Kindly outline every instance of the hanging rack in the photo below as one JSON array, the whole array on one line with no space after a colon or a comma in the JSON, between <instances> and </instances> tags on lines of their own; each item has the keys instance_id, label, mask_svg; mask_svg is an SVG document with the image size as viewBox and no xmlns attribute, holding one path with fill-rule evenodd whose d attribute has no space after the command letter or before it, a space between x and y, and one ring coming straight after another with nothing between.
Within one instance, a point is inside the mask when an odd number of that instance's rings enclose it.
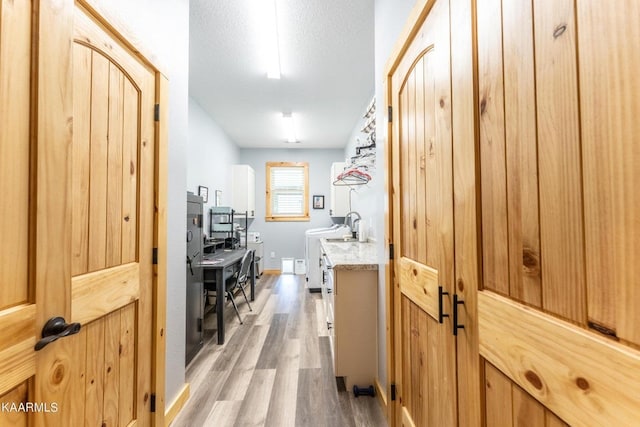
<instances>
[{"instance_id":1,"label":"hanging rack","mask_svg":"<svg viewBox=\"0 0 640 427\"><path fill-rule=\"evenodd\" d=\"M343 186L362 185L366 184L372 179L371 175L357 168L352 168L346 170L338 175L337 179L332 184L338 186Z\"/></svg>"}]
</instances>

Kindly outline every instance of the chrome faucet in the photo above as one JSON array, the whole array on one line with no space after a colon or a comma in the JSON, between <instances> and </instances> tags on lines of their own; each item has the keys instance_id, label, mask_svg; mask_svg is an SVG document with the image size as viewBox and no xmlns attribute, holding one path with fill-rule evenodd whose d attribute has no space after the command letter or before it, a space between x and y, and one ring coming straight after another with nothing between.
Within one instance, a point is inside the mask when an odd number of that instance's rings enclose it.
<instances>
[{"instance_id":1,"label":"chrome faucet","mask_svg":"<svg viewBox=\"0 0 640 427\"><path fill-rule=\"evenodd\" d=\"M357 216L356 220L351 220L350 226L352 233L352 237L355 238L357 237L355 226L357 222L361 220L361 216L358 212L354 211L349 211L345 216L344 224L346 225L348 220L351 216Z\"/></svg>"},{"instance_id":2,"label":"chrome faucet","mask_svg":"<svg viewBox=\"0 0 640 427\"><path fill-rule=\"evenodd\" d=\"M352 238L357 239L359 239L359 231L357 226L355 225L361 221L361 218L356 218L352 223Z\"/></svg>"}]
</instances>

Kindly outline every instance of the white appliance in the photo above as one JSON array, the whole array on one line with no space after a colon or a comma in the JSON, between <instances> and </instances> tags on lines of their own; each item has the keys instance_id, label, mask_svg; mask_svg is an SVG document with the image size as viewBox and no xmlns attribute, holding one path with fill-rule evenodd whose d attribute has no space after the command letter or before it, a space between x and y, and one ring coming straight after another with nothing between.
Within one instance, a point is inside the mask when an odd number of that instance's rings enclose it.
<instances>
[{"instance_id":1,"label":"white appliance","mask_svg":"<svg viewBox=\"0 0 640 427\"><path fill-rule=\"evenodd\" d=\"M321 292L321 267L319 262L321 257L320 246L320 238L338 238L351 234L351 230L348 225L340 224L336 224L330 227L311 229L305 232L306 241L305 248L305 255L307 271L306 276L306 286L312 292Z\"/></svg>"}]
</instances>

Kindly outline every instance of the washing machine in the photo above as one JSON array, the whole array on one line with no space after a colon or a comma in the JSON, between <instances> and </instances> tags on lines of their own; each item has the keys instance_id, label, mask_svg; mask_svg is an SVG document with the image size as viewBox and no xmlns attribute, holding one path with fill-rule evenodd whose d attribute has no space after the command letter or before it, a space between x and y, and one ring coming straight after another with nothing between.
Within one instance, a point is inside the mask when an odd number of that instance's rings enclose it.
<instances>
[{"instance_id":1,"label":"washing machine","mask_svg":"<svg viewBox=\"0 0 640 427\"><path fill-rule=\"evenodd\" d=\"M310 235L320 232L324 232L336 229L336 228L340 227L340 224L333 224L332 226L315 228L309 229L305 231L305 261L307 266L310 265L309 260L310 262L309 251L309 243ZM307 283L308 281L308 274L307 276Z\"/></svg>"},{"instance_id":2,"label":"washing machine","mask_svg":"<svg viewBox=\"0 0 640 427\"><path fill-rule=\"evenodd\" d=\"M351 229L348 225L342 224L336 224L331 227L325 228L307 230L305 233L306 240L305 245L305 255L307 268L306 277L306 287L312 292L321 292L321 268L319 261L321 256L320 249L320 238L338 238L351 234Z\"/></svg>"}]
</instances>

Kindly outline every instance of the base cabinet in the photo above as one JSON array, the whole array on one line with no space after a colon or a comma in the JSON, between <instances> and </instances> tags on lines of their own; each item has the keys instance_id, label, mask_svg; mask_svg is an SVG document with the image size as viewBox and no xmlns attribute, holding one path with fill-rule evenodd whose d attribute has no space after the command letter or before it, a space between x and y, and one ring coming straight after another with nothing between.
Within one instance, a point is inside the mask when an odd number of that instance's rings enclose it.
<instances>
[{"instance_id":1,"label":"base cabinet","mask_svg":"<svg viewBox=\"0 0 640 427\"><path fill-rule=\"evenodd\" d=\"M378 274L377 270L353 270L337 269L327 275L325 306L327 313L329 332L333 351L335 375L344 378L347 390L351 390L352 386L367 387L373 385L377 370L377 347L376 342L377 334L376 330L377 322L377 284Z\"/></svg>"}]
</instances>

